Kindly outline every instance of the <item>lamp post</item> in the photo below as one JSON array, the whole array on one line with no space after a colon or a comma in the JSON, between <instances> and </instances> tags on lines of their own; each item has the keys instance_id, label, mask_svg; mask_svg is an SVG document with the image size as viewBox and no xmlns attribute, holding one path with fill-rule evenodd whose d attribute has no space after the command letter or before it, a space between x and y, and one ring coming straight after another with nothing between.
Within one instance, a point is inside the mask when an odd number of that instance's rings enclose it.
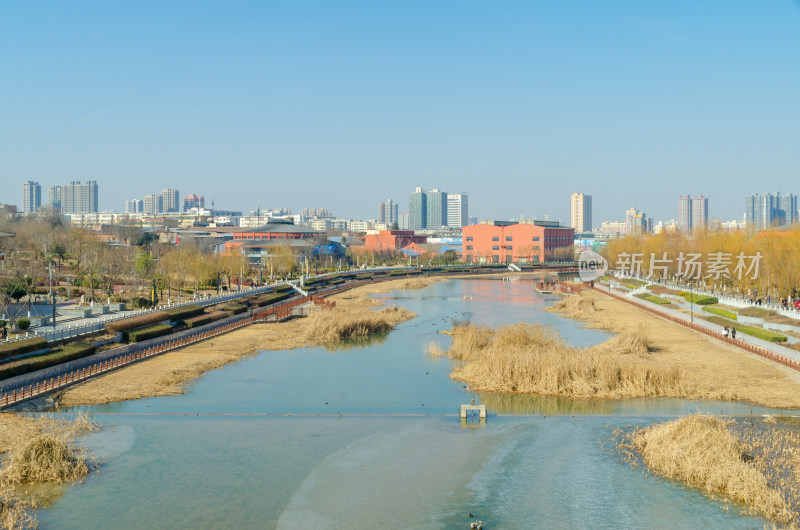
<instances>
[{"instance_id":1,"label":"lamp post","mask_svg":"<svg viewBox=\"0 0 800 530\"><path fill-rule=\"evenodd\" d=\"M693 300L693 296L692 285L690 281L688 281L687 284L689 286L690 294L690 320L692 324L693 322L693 307L694 303Z\"/></svg>"}]
</instances>

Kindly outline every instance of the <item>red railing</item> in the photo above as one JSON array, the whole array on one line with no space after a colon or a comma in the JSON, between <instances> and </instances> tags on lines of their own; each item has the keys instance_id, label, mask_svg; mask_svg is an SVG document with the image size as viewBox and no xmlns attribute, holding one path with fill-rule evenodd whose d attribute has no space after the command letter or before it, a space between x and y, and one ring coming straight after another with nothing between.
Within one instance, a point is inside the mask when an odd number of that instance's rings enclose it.
<instances>
[{"instance_id":1,"label":"red railing","mask_svg":"<svg viewBox=\"0 0 800 530\"><path fill-rule=\"evenodd\" d=\"M249 318L244 318L237 321L221 324L215 327L172 339L166 338L163 342L145 347L139 350L130 352L77 369L32 383L5 393L0 398L0 407L5 407L72 384L135 362L220 335L248 325L259 320L265 320L271 317L279 321L289 317L296 307L311 302L325 306L324 296L315 295L311 297L304 297L261 309L252 311Z\"/></svg>"},{"instance_id":2,"label":"red railing","mask_svg":"<svg viewBox=\"0 0 800 530\"><path fill-rule=\"evenodd\" d=\"M97 362L86 367L73 370L9 391L0 396L0 408L29 399L115 369L162 353L196 343L243 327L258 321L272 319L279 321L289 317L296 307L310 302L328 308L335 307L335 302L326 302L324 297L356 287L398 278L390 277L357 281L326 289L319 293L276 304L272 306L251 310L250 315L233 322L226 323L172 339L168 337L161 342L144 347L138 350L128 352L117 357Z\"/></svg>"}]
</instances>

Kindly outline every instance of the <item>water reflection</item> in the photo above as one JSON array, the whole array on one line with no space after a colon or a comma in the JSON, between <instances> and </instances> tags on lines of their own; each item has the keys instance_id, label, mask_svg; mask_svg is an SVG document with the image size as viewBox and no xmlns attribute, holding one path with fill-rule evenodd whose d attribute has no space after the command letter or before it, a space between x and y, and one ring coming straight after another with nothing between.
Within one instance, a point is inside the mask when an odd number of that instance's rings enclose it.
<instances>
[{"instance_id":1,"label":"water reflection","mask_svg":"<svg viewBox=\"0 0 800 530\"><path fill-rule=\"evenodd\" d=\"M333 353L365 348L378 345L383 344L389 336L389 332L384 333L377 333L365 336L348 338L336 343L332 343L324 344L322 347L326 350Z\"/></svg>"},{"instance_id":2,"label":"water reflection","mask_svg":"<svg viewBox=\"0 0 800 530\"><path fill-rule=\"evenodd\" d=\"M486 405L493 414L520 414L543 415L581 415L612 414L615 410L614 403L607 400L584 400L559 397L552 397L520 394L498 393L479 393L481 403Z\"/></svg>"}]
</instances>

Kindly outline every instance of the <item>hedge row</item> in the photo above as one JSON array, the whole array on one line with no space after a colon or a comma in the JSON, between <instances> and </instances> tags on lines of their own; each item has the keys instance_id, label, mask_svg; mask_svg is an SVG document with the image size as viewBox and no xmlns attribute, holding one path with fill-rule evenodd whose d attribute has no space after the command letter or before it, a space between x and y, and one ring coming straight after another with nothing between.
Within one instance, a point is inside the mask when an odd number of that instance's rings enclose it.
<instances>
[{"instance_id":1,"label":"hedge row","mask_svg":"<svg viewBox=\"0 0 800 530\"><path fill-rule=\"evenodd\" d=\"M682 291L677 293L677 295L683 297L687 302L694 303L698 305L710 305L718 303L718 299L712 296L695 294L686 291Z\"/></svg>"},{"instance_id":2,"label":"hedge row","mask_svg":"<svg viewBox=\"0 0 800 530\"><path fill-rule=\"evenodd\" d=\"M48 341L41 337L33 337L24 340L4 343L0 345L0 359L5 359L26 353L32 352L41 349L45 348Z\"/></svg>"},{"instance_id":3,"label":"hedge row","mask_svg":"<svg viewBox=\"0 0 800 530\"><path fill-rule=\"evenodd\" d=\"M775 315L775 311L770 310L759 307L752 306L750 307L744 308L739 311L740 315L759 318L763 318Z\"/></svg>"},{"instance_id":4,"label":"hedge row","mask_svg":"<svg viewBox=\"0 0 800 530\"><path fill-rule=\"evenodd\" d=\"M703 307L703 311L707 312L727 318L731 320L737 320L737 314L731 311L725 310L720 308L708 307Z\"/></svg>"},{"instance_id":5,"label":"hedge row","mask_svg":"<svg viewBox=\"0 0 800 530\"><path fill-rule=\"evenodd\" d=\"M230 316L229 312L221 311L217 311L201 315L188 319L184 321L187 327L190 328L198 327Z\"/></svg>"},{"instance_id":6,"label":"hedge row","mask_svg":"<svg viewBox=\"0 0 800 530\"><path fill-rule=\"evenodd\" d=\"M95 352L96 348L90 344L72 344L61 349L44 355L28 358L0 367L0 380L29 373L35 371L71 361L80 358L85 357Z\"/></svg>"},{"instance_id":7,"label":"hedge row","mask_svg":"<svg viewBox=\"0 0 800 530\"><path fill-rule=\"evenodd\" d=\"M232 315L236 315L247 311L247 306L243 304L230 304L224 306L220 308L223 312L224 311L231 313Z\"/></svg>"},{"instance_id":8,"label":"hedge row","mask_svg":"<svg viewBox=\"0 0 800 530\"><path fill-rule=\"evenodd\" d=\"M166 311L169 315L170 319L175 321L179 320L183 320L186 318L197 315L204 312L204 307L197 304L191 304L184 306L180 307L172 308Z\"/></svg>"},{"instance_id":9,"label":"hedge row","mask_svg":"<svg viewBox=\"0 0 800 530\"><path fill-rule=\"evenodd\" d=\"M122 332L168 320L171 318L167 311L157 311L154 312L116 321L109 322L105 326L109 332Z\"/></svg>"},{"instance_id":10,"label":"hedge row","mask_svg":"<svg viewBox=\"0 0 800 530\"><path fill-rule=\"evenodd\" d=\"M265 295L256 299L251 304L258 307L263 307L286 299L292 296L292 293L285 292L287 293L277 293Z\"/></svg>"},{"instance_id":11,"label":"hedge row","mask_svg":"<svg viewBox=\"0 0 800 530\"><path fill-rule=\"evenodd\" d=\"M771 342L787 342L787 337L778 333L777 333L752 326L743 325L738 323L734 325L729 321L720 317L713 316L706 319L709 321L724 326L735 328L738 333L743 333Z\"/></svg>"},{"instance_id":12,"label":"hedge row","mask_svg":"<svg viewBox=\"0 0 800 530\"><path fill-rule=\"evenodd\" d=\"M173 327L167 324L155 324L146 327L128 332L128 340L133 343L142 341L158 337L172 333Z\"/></svg>"},{"instance_id":13,"label":"hedge row","mask_svg":"<svg viewBox=\"0 0 800 530\"><path fill-rule=\"evenodd\" d=\"M294 289L289 285L280 285L275 287L271 290L275 293L281 293L291 291Z\"/></svg>"},{"instance_id":14,"label":"hedge row","mask_svg":"<svg viewBox=\"0 0 800 530\"><path fill-rule=\"evenodd\" d=\"M643 293L635 295L635 296L646 301L656 304L661 305L668 305L672 303L669 300L650 294Z\"/></svg>"}]
</instances>

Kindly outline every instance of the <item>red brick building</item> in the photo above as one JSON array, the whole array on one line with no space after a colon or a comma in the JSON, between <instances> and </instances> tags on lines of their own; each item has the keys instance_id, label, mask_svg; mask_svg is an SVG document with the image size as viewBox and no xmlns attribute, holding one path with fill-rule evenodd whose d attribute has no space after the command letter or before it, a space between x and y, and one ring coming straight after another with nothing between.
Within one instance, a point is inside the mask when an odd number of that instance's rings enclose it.
<instances>
[{"instance_id":1,"label":"red brick building","mask_svg":"<svg viewBox=\"0 0 800 530\"><path fill-rule=\"evenodd\" d=\"M419 244L423 244L427 243L427 236L421 236L415 235L414 231L388 230L382 230L377 233L368 233L365 237L365 250L373 252L383 252L392 253L404 248L413 243Z\"/></svg>"},{"instance_id":2,"label":"red brick building","mask_svg":"<svg viewBox=\"0 0 800 530\"><path fill-rule=\"evenodd\" d=\"M501 221L483 221L479 224L462 227L462 260L467 263L540 263L559 260L572 260L573 256L574 229L561 226L558 222L538 221L519 224Z\"/></svg>"}]
</instances>

